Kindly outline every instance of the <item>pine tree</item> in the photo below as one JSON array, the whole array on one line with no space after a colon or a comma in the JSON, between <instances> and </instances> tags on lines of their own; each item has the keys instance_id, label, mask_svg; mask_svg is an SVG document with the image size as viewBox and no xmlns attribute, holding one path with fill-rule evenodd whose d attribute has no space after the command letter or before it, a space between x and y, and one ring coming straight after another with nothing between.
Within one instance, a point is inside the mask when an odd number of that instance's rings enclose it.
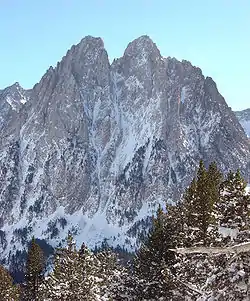
<instances>
[{"instance_id":1,"label":"pine tree","mask_svg":"<svg viewBox=\"0 0 250 301\"><path fill-rule=\"evenodd\" d=\"M30 301L39 300L39 287L41 284L43 280L44 276L44 269L45 265L44 256L43 252L38 244L35 242L35 238L33 236L31 243L31 245L28 251L28 253L26 265L25 284L23 290L23 294L22 298L26 301Z\"/></svg>"},{"instance_id":2,"label":"pine tree","mask_svg":"<svg viewBox=\"0 0 250 301\"><path fill-rule=\"evenodd\" d=\"M41 296L48 301L73 301L84 300L88 301L95 300L95 293L94 291L95 279L94 275L95 271L95 256L83 245L79 251L76 250L75 241L74 243L73 238L69 233L67 241L67 247L65 248L58 249L55 258L54 268L50 275L46 279L41 288Z\"/></svg>"},{"instance_id":3,"label":"pine tree","mask_svg":"<svg viewBox=\"0 0 250 301\"><path fill-rule=\"evenodd\" d=\"M218 168L217 164L214 162L212 162L209 166L207 172L208 177L207 178L208 182L207 185L209 187L210 191L209 196L210 198L210 202L213 204L219 202L221 193L221 188L223 179L223 175L221 171Z\"/></svg>"},{"instance_id":4,"label":"pine tree","mask_svg":"<svg viewBox=\"0 0 250 301\"><path fill-rule=\"evenodd\" d=\"M139 279L140 286L138 289L139 293L138 300L166 300L166 298L170 299L173 295L174 284L173 281L171 268L173 267L175 260L175 254L168 249L175 247L177 243L176 240L176 235L177 227L176 229L177 212L178 211L169 206L168 208L169 214L165 214L161 208L158 209L156 218L153 219L153 226L146 240L137 253L134 264L135 274ZM143 299L139 299L140 296Z\"/></svg>"},{"instance_id":5,"label":"pine tree","mask_svg":"<svg viewBox=\"0 0 250 301\"><path fill-rule=\"evenodd\" d=\"M98 298L102 300L114 300L119 301L134 300L138 300L137 298L136 289L137 283L135 278L129 270L120 264L118 258L116 254L109 250L105 250L96 254L97 263L96 276L96 290Z\"/></svg>"},{"instance_id":6,"label":"pine tree","mask_svg":"<svg viewBox=\"0 0 250 301\"><path fill-rule=\"evenodd\" d=\"M196 213L194 209L196 204L197 186L197 182L195 177L191 182L190 186L188 187L184 193L182 201L183 205L182 207L183 213L183 230L184 234L181 241L182 241L181 245L187 247L193 245L195 239L197 242L197 238L195 236L197 229L197 222L195 217L194 219L194 215L196 215Z\"/></svg>"},{"instance_id":7,"label":"pine tree","mask_svg":"<svg viewBox=\"0 0 250 301\"><path fill-rule=\"evenodd\" d=\"M194 202L192 210L194 212L193 217L193 221L195 228L196 226L198 231L197 240L197 244L208 245L208 229L211 223L211 213L213 206L213 200L211 196L212 192L211 191L211 187L209 184L213 181L210 181L208 172L205 168L203 161L201 159L199 166L197 174L197 188Z\"/></svg>"},{"instance_id":8,"label":"pine tree","mask_svg":"<svg viewBox=\"0 0 250 301\"><path fill-rule=\"evenodd\" d=\"M220 190L222 179L222 175L215 163L210 164L208 169L205 168L203 161L200 161L199 167L196 176L186 190L183 196L183 220L182 243L179 247L197 247L201 246L205 247L210 246L217 245L219 240L217 213L216 208L220 198ZM206 254L186 254L182 255L179 255L177 259L178 264L176 266L177 282L179 282L179 290L183 296L186 294L195 299L199 294L195 291L203 288L208 278L213 272L213 258L212 258ZM189 289L194 286L197 289Z\"/></svg>"},{"instance_id":9,"label":"pine tree","mask_svg":"<svg viewBox=\"0 0 250 301\"><path fill-rule=\"evenodd\" d=\"M2 266L0 266L0 300L9 301L15 301L19 300L19 291L17 287L13 284L13 280L8 271Z\"/></svg>"},{"instance_id":10,"label":"pine tree","mask_svg":"<svg viewBox=\"0 0 250 301\"><path fill-rule=\"evenodd\" d=\"M222 187L224 178L222 173L218 168L216 163L212 162L209 166L207 173L208 177L207 178L207 186L209 191L208 195L209 201L210 218L209 216L210 224L208 230L208 236L207 245L210 246L219 246L221 241L221 237L219 233L219 217L220 213L218 211L218 203L219 205L221 199Z\"/></svg>"},{"instance_id":11,"label":"pine tree","mask_svg":"<svg viewBox=\"0 0 250 301\"><path fill-rule=\"evenodd\" d=\"M78 260L79 271L84 276L80 278L81 282L80 287L79 300L85 300L89 301L96 300L96 285L97 277L96 279L97 272L96 272L98 264L97 261L96 257L87 247L84 243L83 243L79 251L78 252L79 255Z\"/></svg>"},{"instance_id":12,"label":"pine tree","mask_svg":"<svg viewBox=\"0 0 250 301\"><path fill-rule=\"evenodd\" d=\"M201 244L195 242L181 250L179 257L181 263L177 269L177 279L181 281L179 289L183 295L187 295L192 300L226 300L230 301L237 300L248 300L250 293L249 283L250 267L250 255L248 251L240 253L234 252L232 247L232 252L224 252L225 248L231 247L241 243L250 242L250 225L249 221L250 211L250 197L246 193L246 184L239 171L235 173L230 172L224 182L219 171L212 166L207 172L206 193L209 203L206 220L211 222L207 229L205 242L201 234ZM216 246L211 254L210 246ZM197 182L202 178L206 177L197 177ZM190 210L191 207L184 206ZM186 221L190 220L186 217ZM222 239L221 235L226 239ZM194 216L199 216L195 213Z\"/></svg>"},{"instance_id":13,"label":"pine tree","mask_svg":"<svg viewBox=\"0 0 250 301\"><path fill-rule=\"evenodd\" d=\"M240 232L245 230L249 230L250 223L250 219L249 196L246 191L247 183L241 175L239 170L235 173L230 171L222 185L223 189L223 194L221 198L220 204L220 226L227 228L234 229Z\"/></svg>"},{"instance_id":14,"label":"pine tree","mask_svg":"<svg viewBox=\"0 0 250 301\"><path fill-rule=\"evenodd\" d=\"M228 247L243 243L250 242L250 196L246 191L246 183L239 170L235 173L231 171L227 174L225 181L222 184L222 188L220 202L218 203L219 221L220 231L223 238L220 245L222 247ZM250 251L238 254L228 254L218 255L214 257L215 265L213 280L210 284L214 295L218 298L230 300L246 300L247 296L250 292L249 286L250 280Z\"/></svg>"},{"instance_id":15,"label":"pine tree","mask_svg":"<svg viewBox=\"0 0 250 301\"><path fill-rule=\"evenodd\" d=\"M185 226L184 227L188 238L186 242L184 242L184 246L199 245L208 246L215 243L215 240L218 235L217 230L218 230L217 223L218 222L216 208L220 198L221 185L223 177L217 166L214 162L210 164L208 169L206 169L202 160L201 159L196 177L195 176L190 185L186 190L182 198L184 215L183 218Z\"/></svg>"}]
</instances>

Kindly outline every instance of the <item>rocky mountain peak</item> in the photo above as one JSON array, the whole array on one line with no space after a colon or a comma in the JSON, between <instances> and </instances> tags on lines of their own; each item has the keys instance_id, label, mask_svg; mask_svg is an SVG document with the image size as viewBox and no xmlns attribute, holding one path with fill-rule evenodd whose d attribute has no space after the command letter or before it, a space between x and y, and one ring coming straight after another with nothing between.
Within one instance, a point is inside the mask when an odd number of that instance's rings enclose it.
<instances>
[{"instance_id":1,"label":"rocky mountain peak","mask_svg":"<svg viewBox=\"0 0 250 301\"><path fill-rule=\"evenodd\" d=\"M104 48L104 44L102 38L97 38L90 36L85 36L77 45L73 45L67 52L65 56L58 62L56 68L50 67L46 72L41 81L42 82L46 81L47 78L50 81L53 77L53 80L59 81L64 79L68 79L73 76L77 80L81 81L84 76L84 72L92 65L103 59L108 63L108 58L107 53Z\"/></svg>"},{"instance_id":2,"label":"rocky mountain peak","mask_svg":"<svg viewBox=\"0 0 250 301\"><path fill-rule=\"evenodd\" d=\"M16 82L10 86L6 88L2 91L3 93L8 94L14 93L20 91L24 91L24 90L19 83L20 82Z\"/></svg>"},{"instance_id":3,"label":"rocky mountain peak","mask_svg":"<svg viewBox=\"0 0 250 301\"><path fill-rule=\"evenodd\" d=\"M142 53L144 54L146 53L157 52L160 56L160 52L156 45L149 36L145 35L142 36L136 39L129 43L124 53L124 56L136 56Z\"/></svg>"},{"instance_id":4,"label":"rocky mountain peak","mask_svg":"<svg viewBox=\"0 0 250 301\"><path fill-rule=\"evenodd\" d=\"M89 45L89 47L98 48L104 48L104 43L101 37L94 37L89 35L89 36L84 37L76 46L72 46L75 47L84 47L85 44Z\"/></svg>"},{"instance_id":5,"label":"rocky mountain peak","mask_svg":"<svg viewBox=\"0 0 250 301\"><path fill-rule=\"evenodd\" d=\"M22 88L19 82L15 82L14 84L9 87L10 88L22 89Z\"/></svg>"},{"instance_id":6,"label":"rocky mountain peak","mask_svg":"<svg viewBox=\"0 0 250 301\"><path fill-rule=\"evenodd\" d=\"M143 93L147 94L149 98L154 93L156 93L156 89L153 89L154 83L161 82L163 77L166 76L165 64L164 60L161 55L159 50L156 45L148 36L144 35L136 39L129 44L126 49L123 56L119 59L114 61L111 67L114 72L118 74L123 74L126 79L126 83L125 86L129 89L130 81L134 88L139 90L144 87L145 88ZM145 100L148 98L144 98Z\"/></svg>"},{"instance_id":7,"label":"rocky mountain peak","mask_svg":"<svg viewBox=\"0 0 250 301\"><path fill-rule=\"evenodd\" d=\"M50 67L39 83L35 87L36 95L37 93L39 99L48 100L52 97L59 98L60 94L60 102L62 98L70 102L76 98L80 100L79 90L76 96L72 97L71 93L76 91L76 86L80 85L81 86L92 84L92 85L105 86L109 83L109 65L108 54L104 48L104 44L101 38L96 38L91 36L87 36L80 41L77 45L73 45L67 53L57 65L55 68Z\"/></svg>"},{"instance_id":8,"label":"rocky mountain peak","mask_svg":"<svg viewBox=\"0 0 250 301\"><path fill-rule=\"evenodd\" d=\"M26 91L22 88L18 82L17 82L12 85L6 88L0 92L1 101L7 103L10 109L18 111L21 108L22 104L26 103L28 99L26 93Z\"/></svg>"},{"instance_id":9,"label":"rocky mountain peak","mask_svg":"<svg viewBox=\"0 0 250 301\"><path fill-rule=\"evenodd\" d=\"M138 246L140 233L145 233L148 223L148 217L162 204L167 200L176 200L191 181L200 158L208 165L214 159L223 171L240 168L245 176L249 172L250 150L249 141L237 120L210 78L204 78L200 69L185 61L162 57L157 47L148 36L142 36L129 44L122 57L109 64L108 55L100 38L94 38L89 36L71 48L55 68L50 67L39 83L29 93L29 105L25 105L19 110L12 109L5 100L7 95L12 95L12 104L21 103L20 95L27 92L17 87L0 92L0 105L6 106L0 112L2 141L0 159L0 218L0 254L11 259L12 251L24 248L32 235L45 240L55 247L70 230L77 236L80 244L83 240L91 247L102 242L105 237L110 244L123 246L129 249L133 249Z\"/></svg>"},{"instance_id":10,"label":"rocky mountain peak","mask_svg":"<svg viewBox=\"0 0 250 301\"><path fill-rule=\"evenodd\" d=\"M104 49L104 44L101 38L91 37L93 36L86 36L88 37L84 37L78 44L74 45L68 50L66 55L62 58L62 61L69 59L70 60L81 61L82 58L84 58L84 55L92 53L95 54L93 53L99 52L99 51Z\"/></svg>"}]
</instances>

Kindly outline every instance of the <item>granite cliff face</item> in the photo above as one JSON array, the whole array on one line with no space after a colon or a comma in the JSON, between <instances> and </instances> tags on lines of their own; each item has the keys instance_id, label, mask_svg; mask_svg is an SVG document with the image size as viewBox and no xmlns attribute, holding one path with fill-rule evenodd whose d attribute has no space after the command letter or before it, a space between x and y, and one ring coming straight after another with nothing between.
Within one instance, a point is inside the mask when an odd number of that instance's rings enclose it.
<instances>
[{"instance_id":1,"label":"granite cliff face","mask_svg":"<svg viewBox=\"0 0 250 301\"><path fill-rule=\"evenodd\" d=\"M250 108L245 110L235 112L236 115L239 121L244 129L246 134L247 134L248 137L250 137Z\"/></svg>"},{"instance_id":2,"label":"granite cliff face","mask_svg":"<svg viewBox=\"0 0 250 301\"><path fill-rule=\"evenodd\" d=\"M7 258L7 263L16 251L24 248L32 235L42 239L55 246L61 241L70 229L78 238L79 243L85 241L91 247L102 242L105 237L113 245L120 245L130 249L137 246L139 232L146 227L148 216L155 211L159 203L176 199L192 179L199 160L203 159L207 165L215 159L223 170L240 168L246 176L249 171L250 151L249 141L237 119L218 91L213 79L204 77L201 70L193 66L187 61L180 62L173 58L163 58L156 46L149 37L143 36L130 43L121 58L110 64L102 39L87 36L77 45L72 47L54 69L50 67L41 80L32 90L25 91L17 84L0 91L0 241L0 253L2 258Z\"/></svg>"}]
</instances>

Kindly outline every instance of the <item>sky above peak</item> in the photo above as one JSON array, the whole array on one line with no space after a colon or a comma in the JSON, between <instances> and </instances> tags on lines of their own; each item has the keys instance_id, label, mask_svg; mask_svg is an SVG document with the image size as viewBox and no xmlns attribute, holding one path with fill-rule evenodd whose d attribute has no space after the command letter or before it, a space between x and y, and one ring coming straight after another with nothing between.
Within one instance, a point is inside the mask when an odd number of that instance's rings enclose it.
<instances>
[{"instance_id":1,"label":"sky above peak","mask_svg":"<svg viewBox=\"0 0 250 301\"><path fill-rule=\"evenodd\" d=\"M215 81L220 92L225 98L227 102L234 110L238 110L250 107L250 97L249 93L250 75L250 0L212 0L208 1L192 0L188 1L180 0L125 0L52 0L35 1L31 0L0 0L0 60L1 64L0 81L0 90L18 81L25 88L31 88L43 75L50 65L55 66L61 59L72 45L79 43L84 36L90 35L102 38L109 55L110 61L122 55L128 43L142 35L148 35L155 42L163 56L175 57L180 60L184 59L201 68L205 76L211 76Z\"/></svg>"}]
</instances>

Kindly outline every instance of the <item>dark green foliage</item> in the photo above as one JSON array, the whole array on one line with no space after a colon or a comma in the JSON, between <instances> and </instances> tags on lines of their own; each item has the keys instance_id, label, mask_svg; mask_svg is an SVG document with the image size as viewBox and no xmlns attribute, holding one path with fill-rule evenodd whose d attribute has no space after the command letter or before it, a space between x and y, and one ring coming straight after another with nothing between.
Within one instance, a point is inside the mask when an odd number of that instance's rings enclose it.
<instances>
[{"instance_id":1,"label":"dark green foliage","mask_svg":"<svg viewBox=\"0 0 250 301\"><path fill-rule=\"evenodd\" d=\"M212 232L216 231L216 222L214 218L216 213L215 210L216 204L219 200L221 187L222 175L218 169L215 163L211 164L208 169L206 169L202 160L201 159L199 166L196 177L194 178L184 194L183 199L185 225L189 238L186 245L202 245L207 246L214 242L211 236Z\"/></svg>"},{"instance_id":2,"label":"dark green foliage","mask_svg":"<svg viewBox=\"0 0 250 301\"><path fill-rule=\"evenodd\" d=\"M43 276L45 264L44 255L42 250L39 245L35 242L35 238L33 237L31 244L31 245L28 251L26 267L25 280L25 285L23 293L23 300L27 301L31 301L38 300L39 287L41 284L43 280L44 274Z\"/></svg>"},{"instance_id":3,"label":"dark green foliage","mask_svg":"<svg viewBox=\"0 0 250 301\"><path fill-rule=\"evenodd\" d=\"M27 254L28 256L27 251L23 250L23 251L18 250L8 259L9 263L9 270L13 278L15 283L23 283L24 281L26 270ZM45 262L47 262L48 258L53 255L54 251L53 247L48 244L44 239L35 239L35 242L39 245L42 250L44 257ZM23 232L26 239L22 241L24 241L24 244L27 244L27 238L26 233L31 233L29 232L33 229L25 227L26 228L22 228L15 230L15 235L17 235L21 240ZM32 244L31 240L28 244L28 249L30 249Z\"/></svg>"},{"instance_id":4,"label":"dark green foliage","mask_svg":"<svg viewBox=\"0 0 250 301\"><path fill-rule=\"evenodd\" d=\"M173 231L176 226L176 220L172 220L171 215L166 215L160 207L157 212L157 216L153 220L153 226L148 236L148 238L137 253L134 262L134 266L135 274L140 280L141 287L139 289L139 297L143 299L140 300L153 300L153 298L158 299L165 297L171 298L174 284L170 275L174 271L175 255L173 252L169 251L170 248L175 248L177 243L176 238L176 233ZM169 277L166 276L166 272L169 267Z\"/></svg>"},{"instance_id":5,"label":"dark green foliage","mask_svg":"<svg viewBox=\"0 0 250 301\"><path fill-rule=\"evenodd\" d=\"M211 213L213 206L213 200L210 196L211 193L210 188L207 184L211 182L209 178L206 170L204 165L202 161L200 161L199 170L198 168L196 187L195 198L193 206L194 213L192 217L193 222L193 226L198 228L199 230L198 240L207 246L207 233L208 228L211 223Z\"/></svg>"},{"instance_id":6,"label":"dark green foliage","mask_svg":"<svg viewBox=\"0 0 250 301\"><path fill-rule=\"evenodd\" d=\"M250 200L249 195L245 194L247 184L241 175L239 170L234 174L231 170L228 174L223 184L223 195L219 204L220 210L220 225L223 226L233 228L239 228L239 230L249 229L250 221L250 207L249 209Z\"/></svg>"},{"instance_id":7,"label":"dark green foliage","mask_svg":"<svg viewBox=\"0 0 250 301\"><path fill-rule=\"evenodd\" d=\"M183 199L185 225L187 237L184 247L190 247L199 250L200 246L204 246L203 251L208 249L209 246L217 246L221 248L227 247L241 243L250 242L250 197L246 192L246 183L238 170L236 173L229 172L224 180L215 163L211 163L207 171L201 161L197 175L186 192ZM246 289L250 278L250 255L248 251L241 254L228 253L226 254L218 252L216 255L196 251L196 253L179 255L179 264L176 273L179 282L178 291L183 295L189 295L191 300L197 300L202 296L203 300L237 300L246 300L247 293Z\"/></svg>"},{"instance_id":8,"label":"dark green foliage","mask_svg":"<svg viewBox=\"0 0 250 301\"><path fill-rule=\"evenodd\" d=\"M93 251L94 253L95 254L107 251L111 252L117 256L117 259L122 266L127 266L132 260L134 256L134 253L129 251L123 247L122 248L119 244L115 247L110 246L105 238L100 247L97 247L97 245Z\"/></svg>"}]
</instances>

